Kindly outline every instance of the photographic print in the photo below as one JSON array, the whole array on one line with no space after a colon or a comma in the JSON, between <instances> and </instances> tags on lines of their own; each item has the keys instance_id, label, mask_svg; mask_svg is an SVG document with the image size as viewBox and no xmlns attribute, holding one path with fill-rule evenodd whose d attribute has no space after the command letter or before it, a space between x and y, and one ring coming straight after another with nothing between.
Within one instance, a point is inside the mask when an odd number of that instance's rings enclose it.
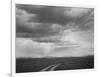
<instances>
[{"instance_id":1,"label":"photographic print","mask_svg":"<svg viewBox=\"0 0 100 77\"><path fill-rule=\"evenodd\" d=\"M16 69L16 73L22 73L35 72L54 71L72 70L87 69L93 69L94 67L94 8L78 7L52 6L42 5L24 4L17 4L15 5L16 11L15 9L16 17L16 24L15 22L16 29L15 27L16 33L15 48L16 66L15 64Z\"/></svg>"}]
</instances>

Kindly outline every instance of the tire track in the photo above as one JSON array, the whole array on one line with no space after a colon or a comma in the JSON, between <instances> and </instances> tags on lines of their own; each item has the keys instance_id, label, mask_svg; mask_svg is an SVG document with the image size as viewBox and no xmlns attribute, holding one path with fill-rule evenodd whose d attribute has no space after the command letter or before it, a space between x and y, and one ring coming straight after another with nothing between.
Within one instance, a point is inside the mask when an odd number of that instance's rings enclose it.
<instances>
[{"instance_id":1,"label":"tire track","mask_svg":"<svg viewBox=\"0 0 100 77\"><path fill-rule=\"evenodd\" d=\"M39 71L53 71L61 64L52 64L54 65L49 65L49 66Z\"/></svg>"}]
</instances>

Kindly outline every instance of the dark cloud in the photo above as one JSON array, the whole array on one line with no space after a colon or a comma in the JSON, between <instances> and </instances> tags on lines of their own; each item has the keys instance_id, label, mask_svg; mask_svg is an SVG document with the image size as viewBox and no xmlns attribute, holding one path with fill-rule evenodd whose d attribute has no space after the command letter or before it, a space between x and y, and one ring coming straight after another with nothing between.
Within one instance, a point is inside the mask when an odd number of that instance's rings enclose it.
<instances>
[{"instance_id":1,"label":"dark cloud","mask_svg":"<svg viewBox=\"0 0 100 77\"><path fill-rule=\"evenodd\" d=\"M50 6L36 5L19 5L19 3L16 7L20 9L26 10L27 12L32 13L39 14L39 18L38 18L37 22L41 22L44 23L42 22L47 23L57 23L64 24L68 21L70 20L68 19L64 16L62 15L64 14L60 14L65 10L62 8L58 8L54 6ZM35 20L31 20L32 22ZM39 6L41 7L38 7Z\"/></svg>"},{"instance_id":2,"label":"dark cloud","mask_svg":"<svg viewBox=\"0 0 100 77\"><path fill-rule=\"evenodd\" d=\"M51 6L37 5L31 5L21 4L17 4L16 6L17 8L25 10L30 13L34 13L39 15L39 17L37 21L39 22L50 23L54 23L65 24L71 21L75 21L77 17L77 21L80 17L82 17L90 11L92 9L86 8L78 8L64 7ZM35 20L30 20L33 21Z\"/></svg>"},{"instance_id":3,"label":"dark cloud","mask_svg":"<svg viewBox=\"0 0 100 77\"><path fill-rule=\"evenodd\" d=\"M47 23L31 22L30 21L32 17L33 17L35 21L38 16L38 14L31 14L24 10L16 8L16 28L17 36L22 36L20 35L27 37L25 36L36 37L41 37L53 35L57 34L59 31L60 25L57 24Z\"/></svg>"},{"instance_id":4,"label":"dark cloud","mask_svg":"<svg viewBox=\"0 0 100 77\"><path fill-rule=\"evenodd\" d=\"M58 34L58 36L60 32L64 30L72 28L74 31L77 30L93 30L94 22L93 23L94 19L93 21L94 17L94 15L93 11L95 11L91 8L79 8L63 7L51 6L35 5L18 4L16 4L16 36L19 37L46 37L53 36Z\"/></svg>"},{"instance_id":5,"label":"dark cloud","mask_svg":"<svg viewBox=\"0 0 100 77\"><path fill-rule=\"evenodd\" d=\"M21 27L19 23L19 26L16 27L17 36L21 36L24 37L22 36L28 37L26 36L31 37L46 37L58 34L60 30L60 28L59 24L57 29L54 24L45 23L35 24L34 22L34 26L36 27L30 27L32 26L28 27L28 24L26 27L26 24L22 24ZM55 28L54 29L54 27L55 27Z\"/></svg>"}]
</instances>

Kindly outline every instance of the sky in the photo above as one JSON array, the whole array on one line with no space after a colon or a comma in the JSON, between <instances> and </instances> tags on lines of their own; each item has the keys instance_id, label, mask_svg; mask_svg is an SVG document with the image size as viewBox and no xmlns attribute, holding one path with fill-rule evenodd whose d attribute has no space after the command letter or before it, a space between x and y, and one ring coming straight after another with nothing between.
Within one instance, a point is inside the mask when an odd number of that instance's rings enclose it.
<instances>
[{"instance_id":1,"label":"sky","mask_svg":"<svg viewBox=\"0 0 100 77\"><path fill-rule=\"evenodd\" d=\"M16 58L41 58L46 57L44 58L53 57L79 57L91 55L94 55L94 9L92 8L73 7L66 7L52 6L36 5L20 4L16 4L16 40L15 45L16 43L16 49L15 54L16 52Z\"/></svg>"}]
</instances>

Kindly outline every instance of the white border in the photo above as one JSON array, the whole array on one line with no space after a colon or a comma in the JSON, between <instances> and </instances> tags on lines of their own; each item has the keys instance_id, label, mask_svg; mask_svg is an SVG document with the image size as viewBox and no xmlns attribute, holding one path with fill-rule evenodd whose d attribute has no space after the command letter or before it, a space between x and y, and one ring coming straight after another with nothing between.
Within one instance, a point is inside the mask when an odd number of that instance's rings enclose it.
<instances>
[{"instance_id":1,"label":"white border","mask_svg":"<svg viewBox=\"0 0 100 77\"><path fill-rule=\"evenodd\" d=\"M11 45L11 49L12 47L11 52L12 57L11 62L12 62L11 73L12 76L15 75L15 68L16 70L15 65L16 64L15 61L16 63L15 58L15 26L16 28L15 23L15 3L13 2L11 2L11 5L12 9L11 7L12 14L11 19L12 21L11 26L12 24L11 29L12 29L11 34L12 39L11 42L12 40Z\"/></svg>"},{"instance_id":2,"label":"white border","mask_svg":"<svg viewBox=\"0 0 100 77\"><path fill-rule=\"evenodd\" d=\"M58 73L62 73L63 75L67 73L69 77L72 72L72 74L79 73L85 72L83 74L87 72L90 73L90 70L92 72L96 71L93 69L89 69L85 70L87 69L83 70L85 69L79 70L75 70L61 71L46 72L40 72L34 73L36 72L26 73L15 73L15 68L16 70L15 66L16 62L15 64L15 33L16 35L15 30L15 4L29 4L38 5L42 5L57 6L61 6L68 7L66 6L71 7L81 7L88 8L92 8L96 9L95 5L91 4L84 3L86 4L82 3L84 4L80 3L82 4L78 3L74 3L68 2L70 3L66 2L62 1L63 2L59 1L61 2L57 1L59 2L55 1L57 2L53 1L50 1L46 0L42 1L36 0L12 0L12 4L11 2L12 6L12 71L11 72L13 77L15 76L15 77L19 76L18 77L22 76L20 77L29 77L33 76L31 77L35 76L39 77L42 76L47 77L47 75L51 75L49 77L53 75L54 76ZM61 74L60 77L62 76Z\"/></svg>"}]
</instances>

